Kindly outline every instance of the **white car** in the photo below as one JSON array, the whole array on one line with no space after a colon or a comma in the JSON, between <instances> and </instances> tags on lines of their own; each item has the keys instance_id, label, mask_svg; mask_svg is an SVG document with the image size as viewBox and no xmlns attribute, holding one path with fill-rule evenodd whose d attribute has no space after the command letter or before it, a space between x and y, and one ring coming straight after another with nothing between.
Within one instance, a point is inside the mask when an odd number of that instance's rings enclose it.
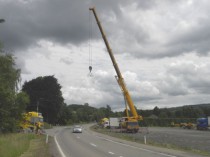
<instances>
[{"instance_id":1,"label":"white car","mask_svg":"<svg viewBox=\"0 0 210 157\"><path fill-rule=\"evenodd\" d=\"M73 127L73 133L82 133L82 127L78 125L77 125Z\"/></svg>"}]
</instances>

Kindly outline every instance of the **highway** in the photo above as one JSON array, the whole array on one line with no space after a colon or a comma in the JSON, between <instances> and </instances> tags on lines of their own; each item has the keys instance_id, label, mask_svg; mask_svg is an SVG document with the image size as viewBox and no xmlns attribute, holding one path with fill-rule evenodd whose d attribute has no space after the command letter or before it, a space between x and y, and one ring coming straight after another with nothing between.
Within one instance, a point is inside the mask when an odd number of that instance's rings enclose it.
<instances>
[{"instance_id":1,"label":"highway","mask_svg":"<svg viewBox=\"0 0 210 157\"><path fill-rule=\"evenodd\" d=\"M154 147L137 143L125 141L104 135L96 133L90 130L89 129L89 125L84 125L83 128L83 133L72 133L72 128L70 127L58 127L46 131L49 135L53 136L58 150L61 157L85 157L83 156L92 157L146 157L186 157L199 156L197 155L189 154L185 152L178 151L161 148Z\"/></svg>"}]
</instances>

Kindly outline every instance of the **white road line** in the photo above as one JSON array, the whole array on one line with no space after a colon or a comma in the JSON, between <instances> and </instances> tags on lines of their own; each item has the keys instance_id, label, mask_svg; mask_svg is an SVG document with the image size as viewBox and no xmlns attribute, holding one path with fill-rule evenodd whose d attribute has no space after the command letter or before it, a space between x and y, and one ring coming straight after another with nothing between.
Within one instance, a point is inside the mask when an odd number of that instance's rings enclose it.
<instances>
[{"instance_id":1,"label":"white road line","mask_svg":"<svg viewBox=\"0 0 210 157\"><path fill-rule=\"evenodd\" d=\"M106 140L110 142L119 144L125 146L137 149L149 152L156 154L158 154L169 157L178 157L173 155L157 152L158 151L153 151L148 149L136 147L131 145L126 144L117 142L106 138L104 138L100 136L95 136L98 138Z\"/></svg>"},{"instance_id":2,"label":"white road line","mask_svg":"<svg viewBox=\"0 0 210 157\"><path fill-rule=\"evenodd\" d=\"M55 134L54 139L60 153L62 157L66 157L61 148L58 142L57 141L56 135Z\"/></svg>"},{"instance_id":3,"label":"white road line","mask_svg":"<svg viewBox=\"0 0 210 157\"><path fill-rule=\"evenodd\" d=\"M77 136L78 139L81 139L79 138L81 137Z\"/></svg>"},{"instance_id":4,"label":"white road line","mask_svg":"<svg viewBox=\"0 0 210 157\"><path fill-rule=\"evenodd\" d=\"M96 147L98 146L92 143L89 144L95 147Z\"/></svg>"},{"instance_id":5,"label":"white road line","mask_svg":"<svg viewBox=\"0 0 210 157\"><path fill-rule=\"evenodd\" d=\"M107 152L110 154L114 155L116 153L111 152Z\"/></svg>"}]
</instances>

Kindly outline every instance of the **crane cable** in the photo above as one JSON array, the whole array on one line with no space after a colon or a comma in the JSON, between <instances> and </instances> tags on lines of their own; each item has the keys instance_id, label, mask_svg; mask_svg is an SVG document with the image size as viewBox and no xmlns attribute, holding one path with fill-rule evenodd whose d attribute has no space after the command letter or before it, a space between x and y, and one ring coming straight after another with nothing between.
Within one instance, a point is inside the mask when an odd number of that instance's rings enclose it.
<instances>
[{"instance_id":1,"label":"crane cable","mask_svg":"<svg viewBox=\"0 0 210 157\"><path fill-rule=\"evenodd\" d=\"M92 44L91 46L92 42L92 18L90 10L89 12L89 69L90 73L89 71L89 76L92 76L92 72L91 74L92 68Z\"/></svg>"}]
</instances>

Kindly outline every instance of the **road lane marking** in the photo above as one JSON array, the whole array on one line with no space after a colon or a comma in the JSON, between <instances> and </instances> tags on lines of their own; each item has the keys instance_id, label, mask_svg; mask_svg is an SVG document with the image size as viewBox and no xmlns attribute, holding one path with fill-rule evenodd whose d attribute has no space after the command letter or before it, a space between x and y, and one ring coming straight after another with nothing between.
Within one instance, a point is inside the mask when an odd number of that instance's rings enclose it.
<instances>
[{"instance_id":1,"label":"road lane marking","mask_svg":"<svg viewBox=\"0 0 210 157\"><path fill-rule=\"evenodd\" d=\"M98 146L92 143L89 144L95 147L96 147Z\"/></svg>"},{"instance_id":2,"label":"road lane marking","mask_svg":"<svg viewBox=\"0 0 210 157\"><path fill-rule=\"evenodd\" d=\"M130 145L118 142L105 138L104 138L100 136L95 136L98 138L106 140L110 142L119 144L124 146L133 148L145 151L150 152L152 153L161 155L169 157L178 157L176 156L164 153L156 152L158 151L153 151L148 149L137 147Z\"/></svg>"},{"instance_id":3,"label":"road lane marking","mask_svg":"<svg viewBox=\"0 0 210 157\"><path fill-rule=\"evenodd\" d=\"M55 134L54 139L60 153L62 157L66 157L61 148L58 142L57 141L56 135Z\"/></svg>"},{"instance_id":4,"label":"road lane marking","mask_svg":"<svg viewBox=\"0 0 210 157\"><path fill-rule=\"evenodd\" d=\"M79 138L81 137L77 136L78 139L81 139Z\"/></svg>"},{"instance_id":5,"label":"road lane marking","mask_svg":"<svg viewBox=\"0 0 210 157\"><path fill-rule=\"evenodd\" d=\"M108 152L109 154L114 155L116 153L110 152Z\"/></svg>"}]
</instances>

